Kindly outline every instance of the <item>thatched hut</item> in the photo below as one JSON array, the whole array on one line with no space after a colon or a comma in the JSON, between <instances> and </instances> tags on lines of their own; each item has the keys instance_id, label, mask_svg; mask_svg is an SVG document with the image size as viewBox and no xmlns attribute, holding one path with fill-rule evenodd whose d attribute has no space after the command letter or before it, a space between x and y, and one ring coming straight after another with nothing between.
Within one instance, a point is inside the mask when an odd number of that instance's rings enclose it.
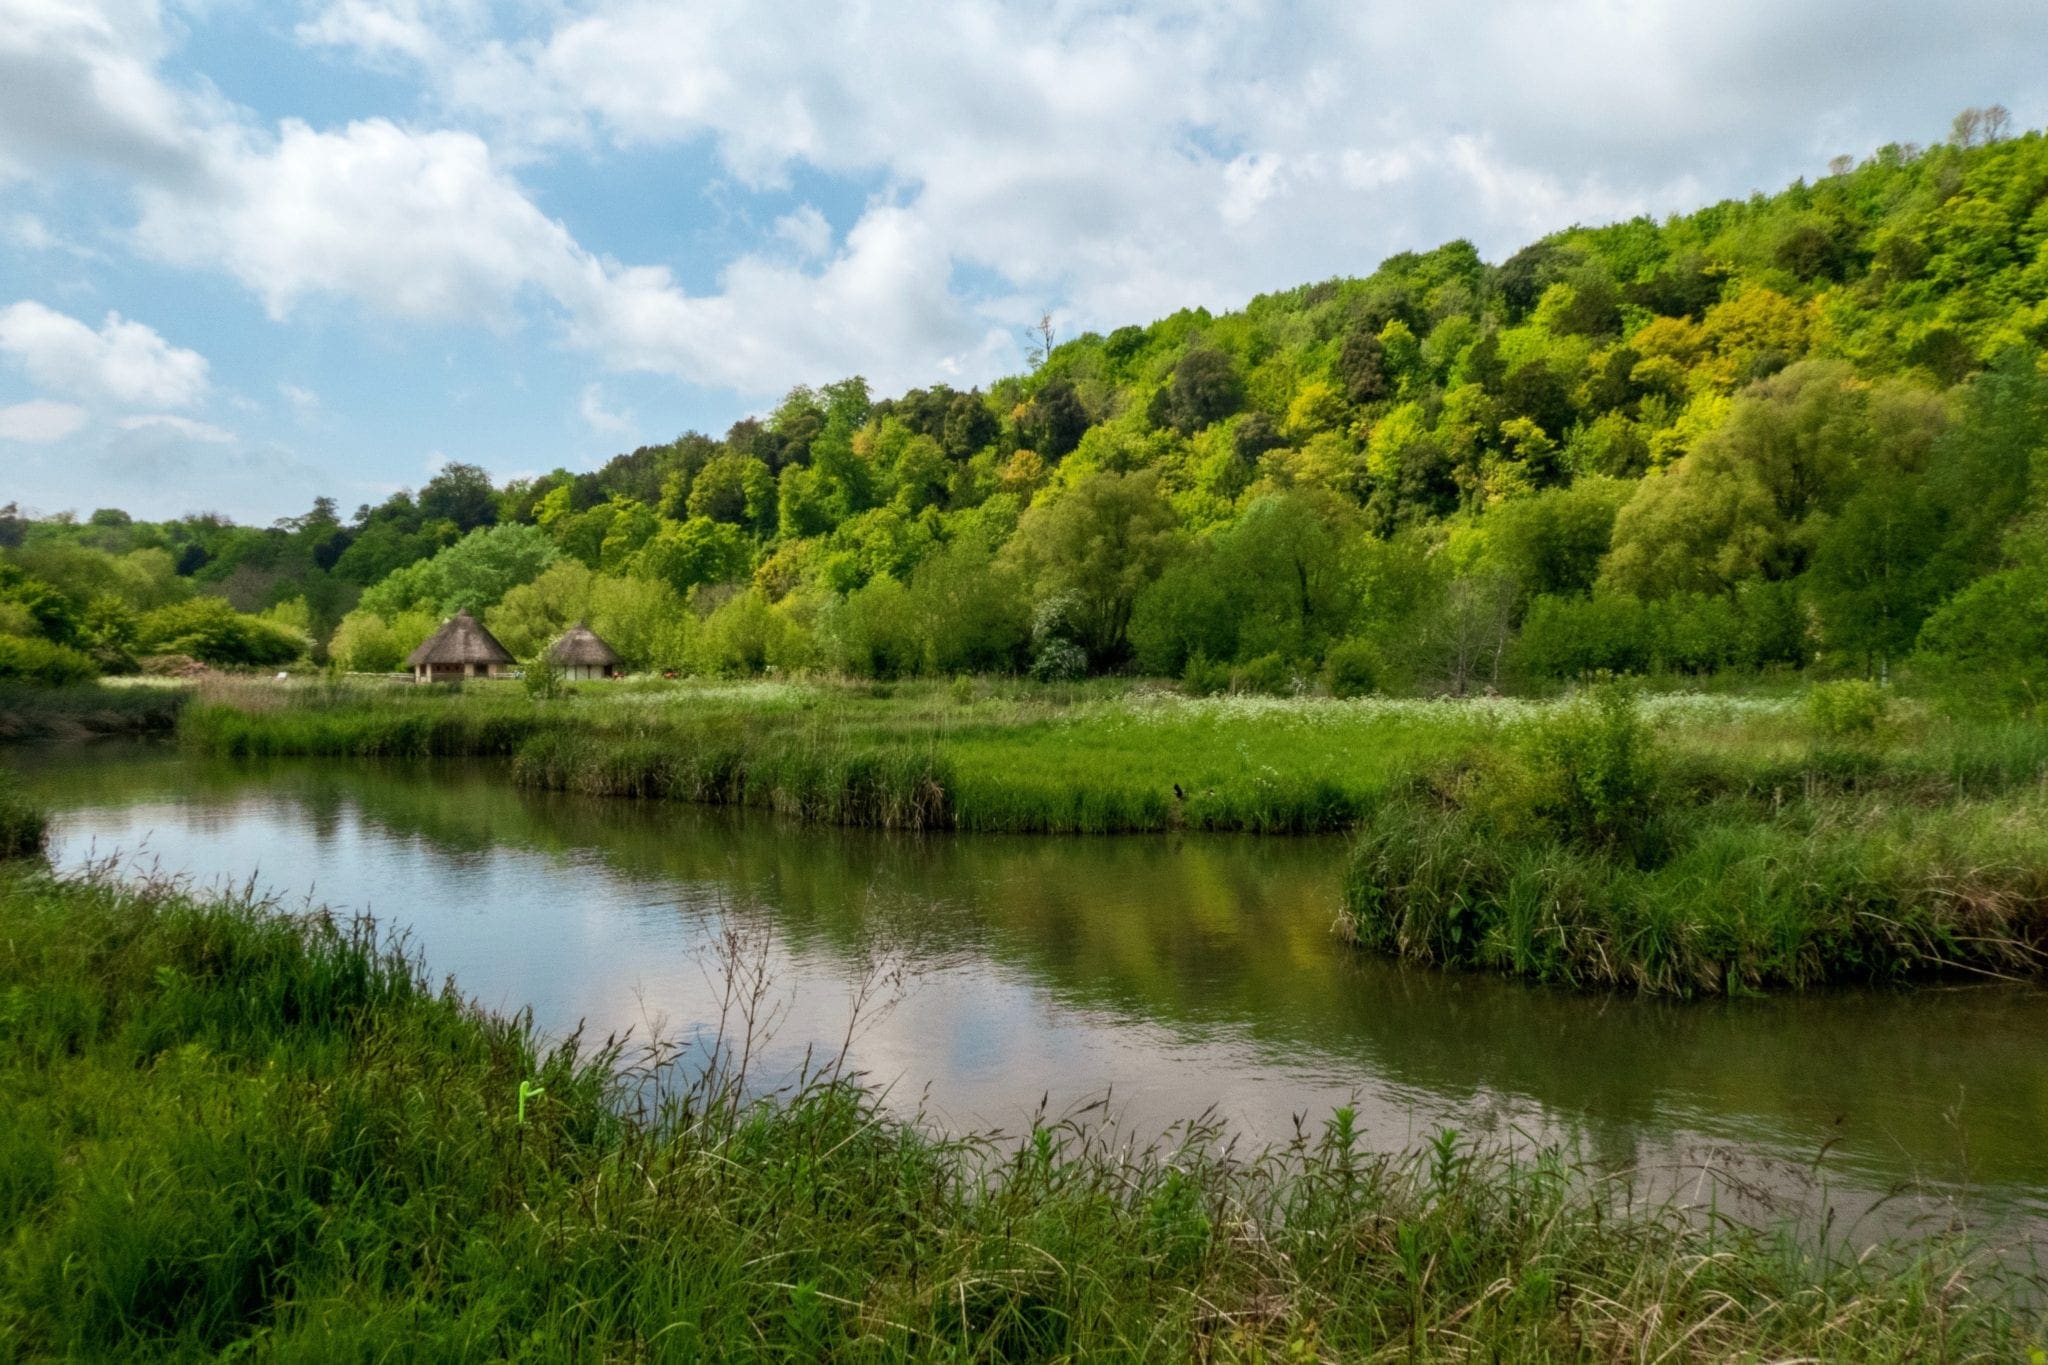
<instances>
[{"instance_id":1,"label":"thatched hut","mask_svg":"<svg viewBox=\"0 0 2048 1365\"><path fill-rule=\"evenodd\" d=\"M549 655L566 680L579 681L619 677L623 672L623 661L620 655L585 623L579 622L550 646Z\"/></svg>"},{"instance_id":2,"label":"thatched hut","mask_svg":"<svg viewBox=\"0 0 2048 1365\"><path fill-rule=\"evenodd\" d=\"M506 677L516 662L512 654L465 609L452 617L431 637L408 656L407 663L411 668L416 682L452 682L467 678Z\"/></svg>"}]
</instances>

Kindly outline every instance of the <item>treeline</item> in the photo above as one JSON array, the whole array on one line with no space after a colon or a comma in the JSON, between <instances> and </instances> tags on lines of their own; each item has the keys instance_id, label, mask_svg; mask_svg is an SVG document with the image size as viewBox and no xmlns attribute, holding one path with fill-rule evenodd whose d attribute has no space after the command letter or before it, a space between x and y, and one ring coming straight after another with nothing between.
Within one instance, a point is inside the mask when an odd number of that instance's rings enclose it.
<instances>
[{"instance_id":1,"label":"treeline","mask_svg":"<svg viewBox=\"0 0 2048 1365\"><path fill-rule=\"evenodd\" d=\"M111 592L78 565L149 573L301 631L314 653L352 669L387 669L457 606L477 610L517 653L586 617L636 666L723 673L822 668L875 676L999 669L1055 678L1129 669L1212 687L1452 690L1549 682L1591 671L1692 673L1808 666L1881 673L1901 661L2028 700L2048 678L2048 532L2041 493L2048 404L2048 137L2007 138L1998 111L1969 111L1948 144L1887 148L1816 182L1670 219L1560 232L1490 266L1464 241L1388 259L1374 274L1264 296L1223 317L1201 310L1041 347L1032 372L964 393L939 385L877 400L859 378L792 392L766 417L501 488L465 465L342 522L331 502L265 530L201 518L147 527L105 511L85 522L0 523L14 568L86 615ZM169 645L132 591L133 638L82 640L94 658Z\"/></svg>"}]
</instances>

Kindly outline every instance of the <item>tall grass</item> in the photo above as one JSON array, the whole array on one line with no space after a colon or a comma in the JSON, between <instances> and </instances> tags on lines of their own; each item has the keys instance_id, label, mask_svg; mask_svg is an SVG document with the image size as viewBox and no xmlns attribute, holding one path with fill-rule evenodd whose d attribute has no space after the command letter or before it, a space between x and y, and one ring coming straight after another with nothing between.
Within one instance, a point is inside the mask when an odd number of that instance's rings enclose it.
<instances>
[{"instance_id":1,"label":"tall grass","mask_svg":"<svg viewBox=\"0 0 2048 1365\"><path fill-rule=\"evenodd\" d=\"M1569 985L1692 994L1966 973L2033 978L2048 969L2048 792L2039 785L2041 739L2035 734L1944 736L1901 757L1871 746L1815 745L1799 760L1767 753L1718 762L1659 748L1626 695L1613 692L1532 725L1486 764L1417 787L1378 810L1356 843L1347 884L1345 927L1365 946L1436 964L1487 968Z\"/></svg>"},{"instance_id":2,"label":"tall grass","mask_svg":"<svg viewBox=\"0 0 2048 1365\"><path fill-rule=\"evenodd\" d=\"M1950 1237L1847 1255L1787 1230L1751 1231L1700 1211L1632 1203L1627 1188L1571 1168L1555 1154L1520 1159L1445 1136L1402 1158L1367 1156L1347 1110L1280 1150L1235 1156L1197 1124L1142 1152L1072 1122L1041 1122L1020 1138L946 1138L888 1117L859 1079L828 1063L776 1095L745 1084L746 1046L658 1088L619 1044L542 1046L524 1017L492 1016L430 987L397 946L365 922L285 916L245 898L196 904L168 889L35 877L0 882L0 1352L8 1357L145 1358L227 1353L326 1358L737 1359L1702 1359L1706 1358L2021 1359L2043 1339L2035 1284ZM519 1120L520 1083L544 1088Z\"/></svg>"},{"instance_id":3,"label":"tall grass","mask_svg":"<svg viewBox=\"0 0 2048 1365\"><path fill-rule=\"evenodd\" d=\"M0 860L26 858L42 854L47 841L48 829L48 813L22 796L6 773L0 771Z\"/></svg>"}]
</instances>

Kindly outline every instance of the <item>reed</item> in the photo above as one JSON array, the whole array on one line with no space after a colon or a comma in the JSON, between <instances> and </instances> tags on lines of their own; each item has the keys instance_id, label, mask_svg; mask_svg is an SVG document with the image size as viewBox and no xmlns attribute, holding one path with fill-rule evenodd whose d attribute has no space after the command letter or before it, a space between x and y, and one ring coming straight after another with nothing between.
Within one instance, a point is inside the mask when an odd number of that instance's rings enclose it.
<instances>
[{"instance_id":1,"label":"reed","mask_svg":"<svg viewBox=\"0 0 2048 1365\"><path fill-rule=\"evenodd\" d=\"M247 897L195 902L171 887L33 876L0 880L0 1355L21 1359L244 1355L285 1358L1531 1360L1798 1358L2025 1360L2044 1340L2039 1278L1954 1234L1851 1250L1795 1228L1746 1228L1697 1208L1641 1203L1624 1179L1575 1168L1559 1153L1520 1157L1444 1135L1401 1157L1367 1155L1349 1111L1265 1154L1235 1153L1200 1123L1140 1150L1081 1120L1044 1119L1019 1136L948 1137L892 1113L835 1060L772 1092L745 1080L760 971L734 956L740 1014L700 1068L608 1039L543 1044L525 1016L495 1016L429 985L399 944L365 921L285 914Z\"/></svg>"}]
</instances>

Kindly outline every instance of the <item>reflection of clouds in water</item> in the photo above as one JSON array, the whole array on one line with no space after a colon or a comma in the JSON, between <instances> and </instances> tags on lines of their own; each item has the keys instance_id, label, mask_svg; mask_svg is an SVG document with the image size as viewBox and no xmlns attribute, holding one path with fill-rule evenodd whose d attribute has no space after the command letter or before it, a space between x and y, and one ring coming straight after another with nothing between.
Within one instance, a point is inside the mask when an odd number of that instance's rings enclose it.
<instances>
[{"instance_id":1,"label":"reflection of clouds in water","mask_svg":"<svg viewBox=\"0 0 2048 1365\"><path fill-rule=\"evenodd\" d=\"M1829 1161L1869 1185L1952 1170L1955 1132L1941 1114L1966 1079L1976 1175L2039 1188L2045 1174L2027 1104L2045 1093L2026 1013L1993 999L1972 1007L1934 997L1676 1008L1570 998L1479 979L1404 972L1353 956L1330 939L1324 854L1305 844L1210 841L913 840L509 793L497 779L481 783L336 765L246 771L218 768L190 787L160 759L156 786L110 769L76 775L86 808L58 816L57 859L136 848L202 884L270 886L298 905L309 890L339 911L368 911L407 930L435 980L449 974L482 1006L508 1011L528 1006L545 1034L685 1039L718 1015L717 942L727 923L765 933L777 1028L756 1059L769 1084L839 1048L862 975L875 955L908 969L900 998L871 1003L848 1060L888 1092L890 1106L960 1130L1021 1129L1044 1099L1055 1117L1107 1096L1123 1136L1144 1144L1179 1122L1212 1110L1254 1145L1317 1130L1336 1106L1355 1103L1368 1146L1407 1149L1442 1128L1525 1147L1561 1141L1601 1166L1697 1172L1703 1151L1781 1191L1830 1134L1843 1088L1859 1105Z\"/></svg>"}]
</instances>

